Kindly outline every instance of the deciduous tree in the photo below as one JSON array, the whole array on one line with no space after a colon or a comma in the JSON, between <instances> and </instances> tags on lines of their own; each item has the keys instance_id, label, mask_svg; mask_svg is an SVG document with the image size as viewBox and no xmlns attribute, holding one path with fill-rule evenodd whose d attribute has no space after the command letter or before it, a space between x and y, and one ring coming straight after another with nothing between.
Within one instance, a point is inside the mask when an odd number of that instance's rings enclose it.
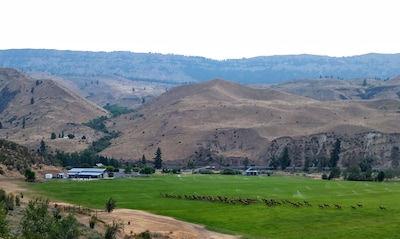
<instances>
[{"instance_id":1,"label":"deciduous tree","mask_svg":"<svg viewBox=\"0 0 400 239\"><path fill-rule=\"evenodd\" d=\"M335 178L339 178L341 173L341 172L339 167L333 167L330 172L328 179L330 180Z\"/></svg>"},{"instance_id":2,"label":"deciduous tree","mask_svg":"<svg viewBox=\"0 0 400 239\"><path fill-rule=\"evenodd\" d=\"M8 220L6 219L7 211L3 209L3 202L0 201L0 238L8 238L10 231L10 229L8 224Z\"/></svg>"},{"instance_id":3,"label":"deciduous tree","mask_svg":"<svg viewBox=\"0 0 400 239\"><path fill-rule=\"evenodd\" d=\"M26 169L24 174L26 181L31 182L35 181L36 177L35 179L35 172L30 169Z\"/></svg>"},{"instance_id":4,"label":"deciduous tree","mask_svg":"<svg viewBox=\"0 0 400 239\"><path fill-rule=\"evenodd\" d=\"M112 225L107 224L106 226L105 239L115 239L117 233L123 230L123 224L122 222L118 222L114 220Z\"/></svg>"},{"instance_id":5,"label":"deciduous tree","mask_svg":"<svg viewBox=\"0 0 400 239\"><path fill-rule=\"evenodd\" d=\"M22 238L33 239L63 238L68 239L78 239L81 234L82 234L79 228L80 225L77 221L75 217L70 214L64 218L55 217L49 213L49 200L44 201L40 199L35 199L29 201L28 205L24 212L23 218L20 224L21 228L20 232L22 236Z\"/></svg>"},{"instance_id":6,"label":"deciduous tree","mask_svg":"<svg viewBox=\"0 0 400 239\"><path fill-rule=\"evenodd\" d=\"M382 171L380 171L377 176L377 181L382 182L383 181L385 177L385 173Z\"/></svg>"}]
</instances>

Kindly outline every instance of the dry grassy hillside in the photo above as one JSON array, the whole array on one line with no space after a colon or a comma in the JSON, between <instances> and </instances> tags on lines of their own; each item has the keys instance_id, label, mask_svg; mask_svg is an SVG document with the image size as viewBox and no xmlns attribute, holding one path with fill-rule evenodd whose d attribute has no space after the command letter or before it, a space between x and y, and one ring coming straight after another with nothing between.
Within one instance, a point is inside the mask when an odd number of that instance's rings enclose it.
<instances>
[{"instance_id":1,"label":"dry grassy hillside","mask_svg":"<svg viewBox=\"0 0 400 239\"><path fill-rule=\"evenodd\" d=\"M59 139L49 140L53 131L57 136L64 131L64 135L71 134L78 136L96 137L97 132L81 124L99 116L108 115L108 112L102 108L78 96L56 82L49 80L34 80L23 75L19 72L12 69L0 68L0 121L2 124L2 129L0 129L0 137L16 142L34 149L39 147L42 139L45 141L50 150L57 148L61 150L70 151L75 151L88 147L85 141Z\"/></svg>"},{"instance_id":2,"label":"dry grassy hillside","mask_svg":"<svg viewBox=\"0 0 400 239\"><path fill-rule=\"evenodd\" d=\"M160 95L170 88L176 86L176 84L163 83L159 83L147 81L136 81L117 76L107 77L106 76L100 77L61 77L40 72L27 72L26 74L35 79L50 79L64 86L76 94L84 98L101 106L105 106L107 104L127 107L133 109L138 107L144 103L142 102L147 102Z\"/></svg>"},{"instance_id":3,"label":"dry grassy hillside","mask_svg":"<svg viewBox=\"0 0 400 239\"><path fill-rule=\"evenodd\" d=\"M29 150L28 148L6 140L0 138L0 179L3 177L16 177L23 178L25 170L29 168L30 169L35 171L37 180L41 180L44 176L45 172L60 172L62 169L50 165L54 165L54 162L52 162L47 158L41 155L36 153L36 151Z\"/></svg>"},{"instance_id":4,"label":"dry grassy hillside","mask_svg":"<svg viewBox=\"0 0 400 239\"><path fill-rule=\"evenodd\" d=\"M165 93L136 112L129 115L125 115L108 122L108 129L123 132L122 136L116 139L110 147L103 152L106 156L135 160L139 159L143 154L149 159L153 159L157 146L162 150L164 161L186 162L189 158L206 160L210 158L224 160L247 157L256 161L264 160L268 157L265 151L272 140L282 137L293 137L316 134L323 132L334 132L338 135L353 134L363 132L378 131L388 133L400 131L399 120L399 101L395 100L371 101L350 101L322 102L269 89L254 89L238 84L223 80L214 80L199 84L177 87Z\"/></svg>"}]
</instances>

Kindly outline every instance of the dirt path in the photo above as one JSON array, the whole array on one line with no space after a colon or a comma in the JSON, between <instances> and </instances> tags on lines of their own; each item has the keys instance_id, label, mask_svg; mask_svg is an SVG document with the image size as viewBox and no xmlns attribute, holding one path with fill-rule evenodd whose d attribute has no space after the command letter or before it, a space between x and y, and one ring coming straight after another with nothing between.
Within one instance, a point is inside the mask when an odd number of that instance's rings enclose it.
<instances>
[{"instance_id":1,"label":"dirt path","mask_svg":"<svg viewBox=\"0 0 400 239\"><path fill-rule=\"evenodd\" d=\"M180 221L170 217L162 216L149 213L144 211L125 209L116 209L110 213L104 212L96 213L99 219L107 224L112 224L113 220L123 223L124 227L122 233L119 233L118 238L122 239L127 235L138 234L147 230L153 233L164 236L164 238L177 239L237 239L241 236L233 236L210 231L204 228L204 226L186 222ZM27 192L27 189L20 186L21 178L0 178L0 188L4 189L7 193L12 193L17 194ZM75 214L77 220L86 225L89 225L89 216L79 214ZM103 223L97 223L95 229L102 233L104 233L105 228ZM28 197L24 197L23 201L28 201ZM55 203L62 204L62 202L50 202L53 204Z\"/></svg>"}]
</instances>

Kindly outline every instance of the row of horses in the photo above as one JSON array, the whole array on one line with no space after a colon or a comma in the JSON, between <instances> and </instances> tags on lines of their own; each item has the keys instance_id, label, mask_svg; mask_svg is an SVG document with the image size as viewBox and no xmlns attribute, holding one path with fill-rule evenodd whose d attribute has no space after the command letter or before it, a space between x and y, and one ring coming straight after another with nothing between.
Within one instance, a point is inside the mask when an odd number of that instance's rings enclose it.
<instances>
[{"instance_id":1,"label":"row of horses","mask_svg":"<svg viewBox=\"0 0 400 239\"><path fill-rule=\"evenodd\" d=\"M276 206L285 204L287 205L291 205L295 207L303 207L301 206L311 207L313 206L310 202L305 200L300 202L301 201L293 201L285 199L286 200L280 200L260 198L230 198L222 196L215 196L189 195L177 195L165 193L160 193L160 195L169 198L183 199L192 200L197 200L213 202L220 202L232 204L236 204L238 203L244 205L255 204L253 203L263 202L267 206ZM338 204L332 204L332 205L324 203L325 204L318 204L319 209L329 208L342 209L343 207ZM362 208L364 206L358 203L349 207L354 210L358 208ZM382 206L379 206L379 209L386 210L386 207Z\"/></svg>"}]
</instances>

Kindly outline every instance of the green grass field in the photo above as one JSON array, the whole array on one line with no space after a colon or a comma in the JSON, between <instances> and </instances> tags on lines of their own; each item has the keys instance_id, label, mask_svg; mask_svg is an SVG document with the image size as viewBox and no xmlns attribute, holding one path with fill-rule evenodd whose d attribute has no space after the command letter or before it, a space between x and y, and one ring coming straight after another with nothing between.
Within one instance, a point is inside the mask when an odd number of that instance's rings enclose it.
<instances>
[{"instance_id":1,"label":"green grass field","mask_svg":"<svg viewBox=\"0 0 400 239\"><path fill-rule=\"evenodd\" d=\"M245 238L385 238L399 238L400 228L400 183L394 182L370 182L326 181L297 177L274 176L270 177L207 175L154 175L150 177L89 181L51 180L38 184L26 184L36 192L38 197L61 200L84 206L103 209L108 199L112 197L117 201L117 208L139 209L162 215L170 216L182 220L205 225L208 229L224 233L241 235ZM184 199L169 198L159 193L175 195L221 196L231 198L255 198L261 201L247 205ZM287 203L275 206L267 206L261 199L287 200L294 203L308 201L311 207L305 205L297 207ZM319 208L318 204L329 204L330 207ZM336 209L333 204L339 204L342 208ZM378 208L384 206L386 210ZM356 205L362 204L363 208ZM350 207L355 205L356 209Z\"/></svg>"}]
</instances>

